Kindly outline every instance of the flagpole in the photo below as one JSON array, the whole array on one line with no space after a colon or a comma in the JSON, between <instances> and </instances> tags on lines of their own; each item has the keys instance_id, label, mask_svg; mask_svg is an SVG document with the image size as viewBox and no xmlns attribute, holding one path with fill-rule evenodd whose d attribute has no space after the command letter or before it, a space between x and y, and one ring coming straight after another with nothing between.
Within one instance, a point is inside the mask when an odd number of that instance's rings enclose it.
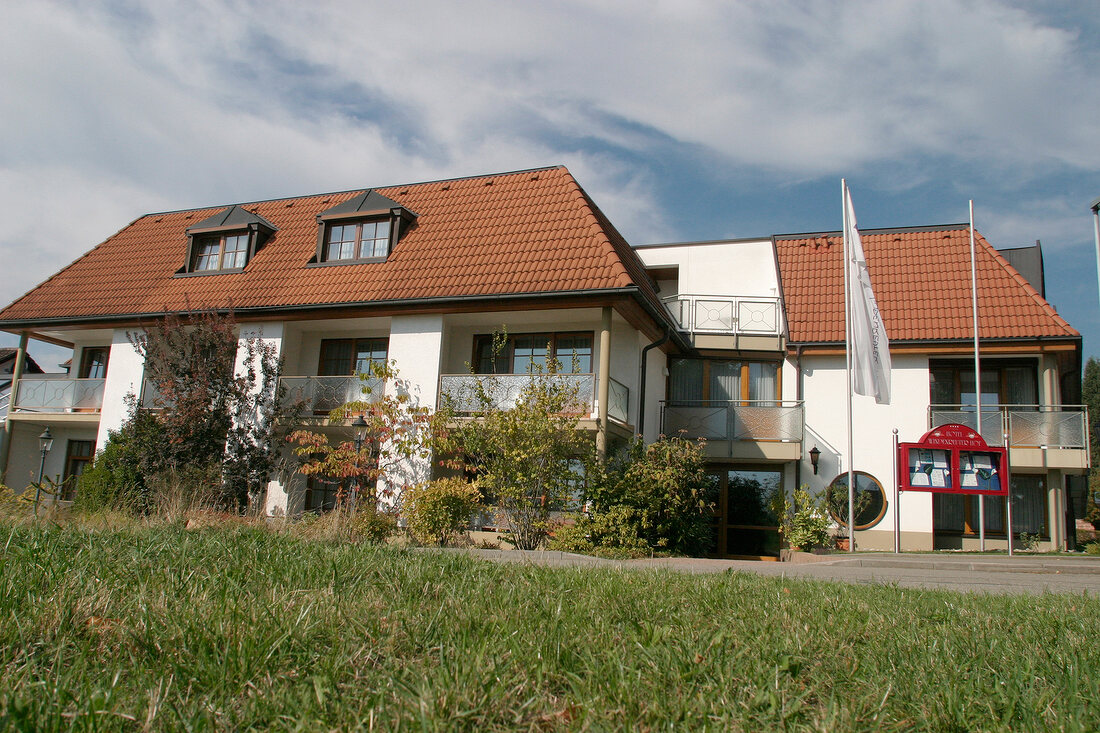
<instances>
[{"instance_id":1,"label":"flagpole","mask_svg":"<svg viewBox=\"0 0 1100 733\"><path fill-rule=\"evenodd\" d=\"M972 198L969 202L971 280L974 345L974 351L977 429L978 436L982 436L982 402L979 336L978 303L976 272L976 256L973 205ZM979 515L979 529L980 551L984 552L986 548L985 525L985 495L978 495Z\"/></svg>"},{"instance_id":2,"label":"flagpole","mask_svg":"<svg viewBox=\"0 0 1100 733\"><path fill-rule=\"evenodd\" d=\"M851 359L851 325L850 270L848 233L849 229L848 212L848 192L845 179L842 178L843 242L844 294L845 310L845 342L847 399L846 404L847 430L848 484L848 507L849 553L854 553L855 547L854 508L855 486L854 482L852 396L853 389Z\"/></svg>"}]
</instances>

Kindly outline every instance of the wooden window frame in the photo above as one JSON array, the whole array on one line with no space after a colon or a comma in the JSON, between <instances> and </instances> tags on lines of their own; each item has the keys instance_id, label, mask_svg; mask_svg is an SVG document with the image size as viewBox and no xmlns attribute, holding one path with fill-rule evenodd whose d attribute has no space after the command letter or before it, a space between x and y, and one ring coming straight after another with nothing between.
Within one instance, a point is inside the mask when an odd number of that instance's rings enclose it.
<instances>
[{"instance_id":1,"label":"wooden window frame","mask_svg":"<svg viewBox=\"0 0 1100 733\"><path fill-rule=\"evenodd\" d=\"M572 364L565 361L559 354L559 340L564 338L585 337L589 339L589 371L576 373L595 373L595 335L593 331L578 331L508 333L504 349L494 362L494 371L490 372L480 372L482 349L483 345L491 346L494 338L493 334L475 334L471 362L474 366L476 374L524 374L528 372L515 372L515 339L520 338L544 338L550 349L548 356L557 359L563 366L562 373L573 373L572 371L566 372L564 367L572 368ZM502 361L506 363L507 371L500 371L495 368Z\"/></svg>"},{"instance_id":2,"label":"wooden window frame","mask_svg":"<svg viewBox=\"0 0 1100 733\"><path fill-rule=\"evenodd\" d=\"M187 269L185 275L201 275L243 271L251 260L255 252L256 246L256 230L241 229L224 232L200 232L192 234L189 248ZM200 249L201 245L217 239L216 267L211 268L199 269ZM244 251L244 265L226 267L227 255L231 254L235 255ZM227 240L244 237L244 247L227 251Z\"/></svg>"},{"instance_id":3,"label":"wooden window frame","mask_svg":"<svg viewBox=\"0 0 1100 733\"><path fill-rule=\"evenodd\" d=\"M318 254L318 263L331 264L343 264L371 262L381 262L386 260L394 246L395 216L349 220L338 219L326 221L322 227L321 244ZM353 241L353 256L346 258L331 258L329 249L331 234L335 227L354 227L355 231ZM386 242L386 251L384 255L373 254L374 243L382 240L383 236L364 239L364 228L367 224L376 226L381 223L385 223L389 230L384 238ZM364 254L364 243L370 243L372 254Z\"/></svg>"},{"instance_id":4,"label":"wooden window frame","mask_svg":"<svg viewBox=\"0 0 1100 733\"><path fill-rule=\"evenodd\" d=\"M68 439L66 446L66 455L62 485L62 499L71 501L76 488L76 480L70 482L71 478L78 479L88 467L92 465L95 455L95 440L80 440ZM74 455L75 446L88 446L88 455ZM78 473L73 470L75 464L84 464Z\"/></svg>"},{"instance_id":5,"label":"wooden window frame","mask_svg":"<svg viewBox=\"0 0 1100 733\"><path fill-rule=\"evenodd\" d=\"M996 371L998 382L998 402L1003 405L1008 385L1006 373L1009 368L1025 368L1029 370L1038 404L1042 405L1041 382L1039 375L1039 365L1036 358L990 359L981 361L981 370L984 375ZM931 403L932 393L932 372L938 369L953 371L953 402L945 404L961 405L962 393L961 374L967 371L974 372L974 361L947 359L930 359L928 364L929 380L929 398Z\"/></svg>"},{"instance_id":6,"label":"wooden window frame","mask_svg":"<svg viewBox=\"0 0 1100 733\"><path fill-rule=\"evenodd\" d=\"M100 378L105 378L107 374L109 363L110 347L106 346L95 346L93 347L84 347L81 352L81 358L77 374L77 378L83 379ZM90 356L101 353L103 356L102 364L103 368L103 373L101 377L90 377L89 374L91 369Z\"/></svg>"},{"instance_id":7,"label":"wooden window frame","mask_svg":"<svg viewBox=\"0 0 1100 733\"><path fill-rule=\"evenodd\" d=\"M936 529L935 533L947 536L955 536L969 538L980 536L978 501L980 495L972 494L964 494L944 493L934 495L934 501L941 501L944 497L957 496L963 500L963 526L962 530L952 529ZM1050 509L1048 497L1049 491L1044 483L1043 490L1044 496L1042 501L1043 517L1039 535L1042 540L1050 540ZM1002 530L992 530L987 527L985 533L987 538L1006 539L1007 514L1002 501L1000 515ZM1010 485L1008 496L1001 497L997 496L988 498L999 498L1005 501L1010 501L1012 496L1012 489ZM990 507L987 502L986 509L986 516L988 521ZM1012 536L1019 537L1022 533L1015 529Z\"/></svg>"},{"instance_id":8,"label":"wooden window frame","mask_svg":"<svg viewBox=\"0 0 1100 733\"><path fill-rule=\"evenodd\" d=\"M357 360L358 346L360 342L376 341L385 343L386 361L389 357L388 337L349 337L343 338L322 339L318 351L318 359L317 376L353 376L357 373L355 369ZM340 343L351 343L351 357L349 367L350 371L342 372L338 374L325 374L323 371L326 360L325 356L326 348L331 348Z\"/></svg>"},{"instance_id":9,"label":"wooden window frame","mask_svg":"<svg viewBox=\"0 0 1100 733\"><path fill-rule=\"evenodd\" d=\"M711 365L716 362L723 363L739 363L740 367L739 382L740 395L739 400L729 400L733 402L749 403L752 399L750 395L750 369L752 364L767 364L776 366L776 396L772 398L758 398L758 400L781 402L783 391L782 377L783 373L782 362L757 359L720 359L712 358L676 357L685 360L694 360L703 362L702 383L703 401L713 401L710 395L711 387ZM671 381L671 374L666 380L666 394L670 393Z\"/></svg>"}]
</instances>

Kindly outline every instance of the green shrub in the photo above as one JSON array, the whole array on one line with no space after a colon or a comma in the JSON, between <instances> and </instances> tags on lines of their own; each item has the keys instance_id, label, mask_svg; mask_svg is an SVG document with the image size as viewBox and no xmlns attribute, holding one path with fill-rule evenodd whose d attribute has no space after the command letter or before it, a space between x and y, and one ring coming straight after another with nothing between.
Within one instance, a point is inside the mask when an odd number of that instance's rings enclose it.
<instances>
[{"instance_id":1,"label":"green shrub","mask_svg":"<svg viewBox=\"0 0 1100 733\"><path fill-rule=\"evenodd\" d=\"M780 520L779 532L792 549L807 549L828 544L830 536L831 520L826 513L823 502L809 494L807 486L794 490L793 500L780 491L773 499L773 507Z\"/></svg>"},{"instance_id":2,"label":"green shrub","mask_svg":"<svg viewBox=\"0 0 1100 733\"><path fill-rule=\"evenodd\" d=\"M134 411L131 418L120 430L111 432L104 448L96 457L93 465L81 475L74 499L74 509L87 514L103 510L118 510L134 513L144 513L150 511L151 503L148 476L154 475L147 465L148 456L154 455L163 441L163 434L155 418L147 411Z\"/></svg>"},{"instance_id":3,"label":"green shrub","mask_svg":"<svg viewBox=\"0 0 1100 733\"><path fill-rule=\"evenodd\" d=\"M448 477L421 483L406 490L403 497L403 512L410 533L416 541L444 546L467 527L471 516L480 506L480 492L476 483L470 483L459 477Z\"/></svg>"},{"instance_id":4,"label":"green shrub","mask_svg":"<svg viewBox=\"0 0 1100 733\"><path fill-rule=\"evenodd\" d=\"M585 493L591 510L588 519L581 523L596 547L643 547L675 554L702 555L711 549L710 513L713 505L712 488L707 478L702 443L676 438L662 438L647 446L638 438L626 450L601 464L593 459L587 468ZM626 539L631 530L637 539Z\"/></svg>"},{"instance_id":5,"label":"green shrub","mask_svg":"<svg viewBox=\"0 0 1100 733\"><path fill-rule=\"evenodd\" d=\"M550 543L550 549L569 552L609 554L625 557L635 557L648 555L651 549L644 537L650 527L644 514L635 508L616 504L603 512L577 516L574 524L559 527Z\"/></svg>"}]
</instances>

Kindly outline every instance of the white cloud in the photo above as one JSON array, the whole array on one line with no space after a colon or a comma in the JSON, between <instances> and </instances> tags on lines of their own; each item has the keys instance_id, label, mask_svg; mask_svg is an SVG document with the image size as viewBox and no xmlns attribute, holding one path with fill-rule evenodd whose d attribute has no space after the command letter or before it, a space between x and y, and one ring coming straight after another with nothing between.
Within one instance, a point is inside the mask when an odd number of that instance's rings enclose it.
<instances>
[{"instance_id":1,"label":"white cloud","mask_svg":"<svg viewBox=\"0 0 1100 733\"><path fill-rule=\"evenodd\" d=\"M657 192L664 174L644 162L664 146L687 146L702 167L747 169L800 179L896 165L900 175L876 180L878 190L904 190L936 172L921 156L958 158L990 171L989 186L1011 179L1016 186L1051 167L1096 171L1100 166L1100 88L1091 81L1097 53L1072 31L1044 24L1026 11L989 1L931 0L924 2L634 2L415 2L319 3L208 1L148 3L11 3L0 31L0 211L6 222L0 252L14 267L0 294L6 302L144 211L566 163L627 238L648 241L676 238L678 212L660 209ZM996 226L1050 237L1074 211L1055 197L1038 202L1046 209L999 213Z\"/></svg>"}]
</instances>

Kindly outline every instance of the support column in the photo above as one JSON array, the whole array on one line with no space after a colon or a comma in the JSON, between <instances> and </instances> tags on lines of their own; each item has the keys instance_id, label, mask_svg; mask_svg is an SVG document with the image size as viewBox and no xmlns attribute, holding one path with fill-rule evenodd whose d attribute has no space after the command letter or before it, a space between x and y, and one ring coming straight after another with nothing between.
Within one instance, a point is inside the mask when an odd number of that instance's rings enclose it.
<instances>
[{"instance_id":1,"label":"support column","mask_svg":"<svg viewBox=\"0 0 1100 733\"><path fill-rule=\"evenodd\" d=\"M407 395L409 406L436 409L438 402L438 392L443 350L444 317L440 315L411 315L392 317L388 353L397 370L397 379L387 383L385 389L387 395ZM427 480L431 477L431 460L413 456L397 465L383 478L380 488L387 490L389 501L396 501L405 487Z\"/></svg>"},{"instance_id":2,"label":"support column","mask_svg":"<svg viewBox=\"0 0 1100 733\"><path fill-rule=\"evenodd\" d=\"M1064 477L1062 470L1049 470L1046 476L1045 481L1048 493L1048 512L1049 518L1048 527L1052 550L1066 550L1066 494Z\"/></svg>"},{"instance_id":3,"label":"support column","mask_svg":"<svg viewBox=\"0 0 1100 733\"><path fill-rule=\"evenodd\" d=\"M0 484L6 483L11 441L13 428L11 419L11 415L14 409L19 380L22 376L25 366L25 360L28 341L28 333L24 331L20 335L20 339L13 371L9 397L9 404L4 423L2 436L0 436Z\"/></svg>"},{"instance_id":4,"label":"support column","mask_svg":"<svg viewBox=\"0 0 1100 733\"><path fill-rule=\"evenodd\" d=\"M606 459L607 451L608 404L609 397L611 328L612 322L612 310L611 306L605 306L602 310L601 328L599 338L599 366L597 375L598 385L597 395L598 405L598 418L596 438L596 444L597 452L601 461Z\"/></svg>"},{"instance_id":5,"label":"support column","mask_svg":"<svg viewBox=\"0 0 1100 733\"><path fill-rule=\"evenodd\" d=\"M261 365L254 357L250 360L248 346L250 341L255 341L262 345L273 347L277 359L281 356L282 350L284 327L282 322L241 324L234 366L234 376L244 377L250 368L255 370L256 380L252 394L256 394L263 388ZM265 514L269 516L286 514L288 493L286 489L287 477L278 473L269 477L265 496L258 498L258 503L262 503ZM258 420L260 415L250 415L251 420Z\"/></svg>"}]
</instances>

